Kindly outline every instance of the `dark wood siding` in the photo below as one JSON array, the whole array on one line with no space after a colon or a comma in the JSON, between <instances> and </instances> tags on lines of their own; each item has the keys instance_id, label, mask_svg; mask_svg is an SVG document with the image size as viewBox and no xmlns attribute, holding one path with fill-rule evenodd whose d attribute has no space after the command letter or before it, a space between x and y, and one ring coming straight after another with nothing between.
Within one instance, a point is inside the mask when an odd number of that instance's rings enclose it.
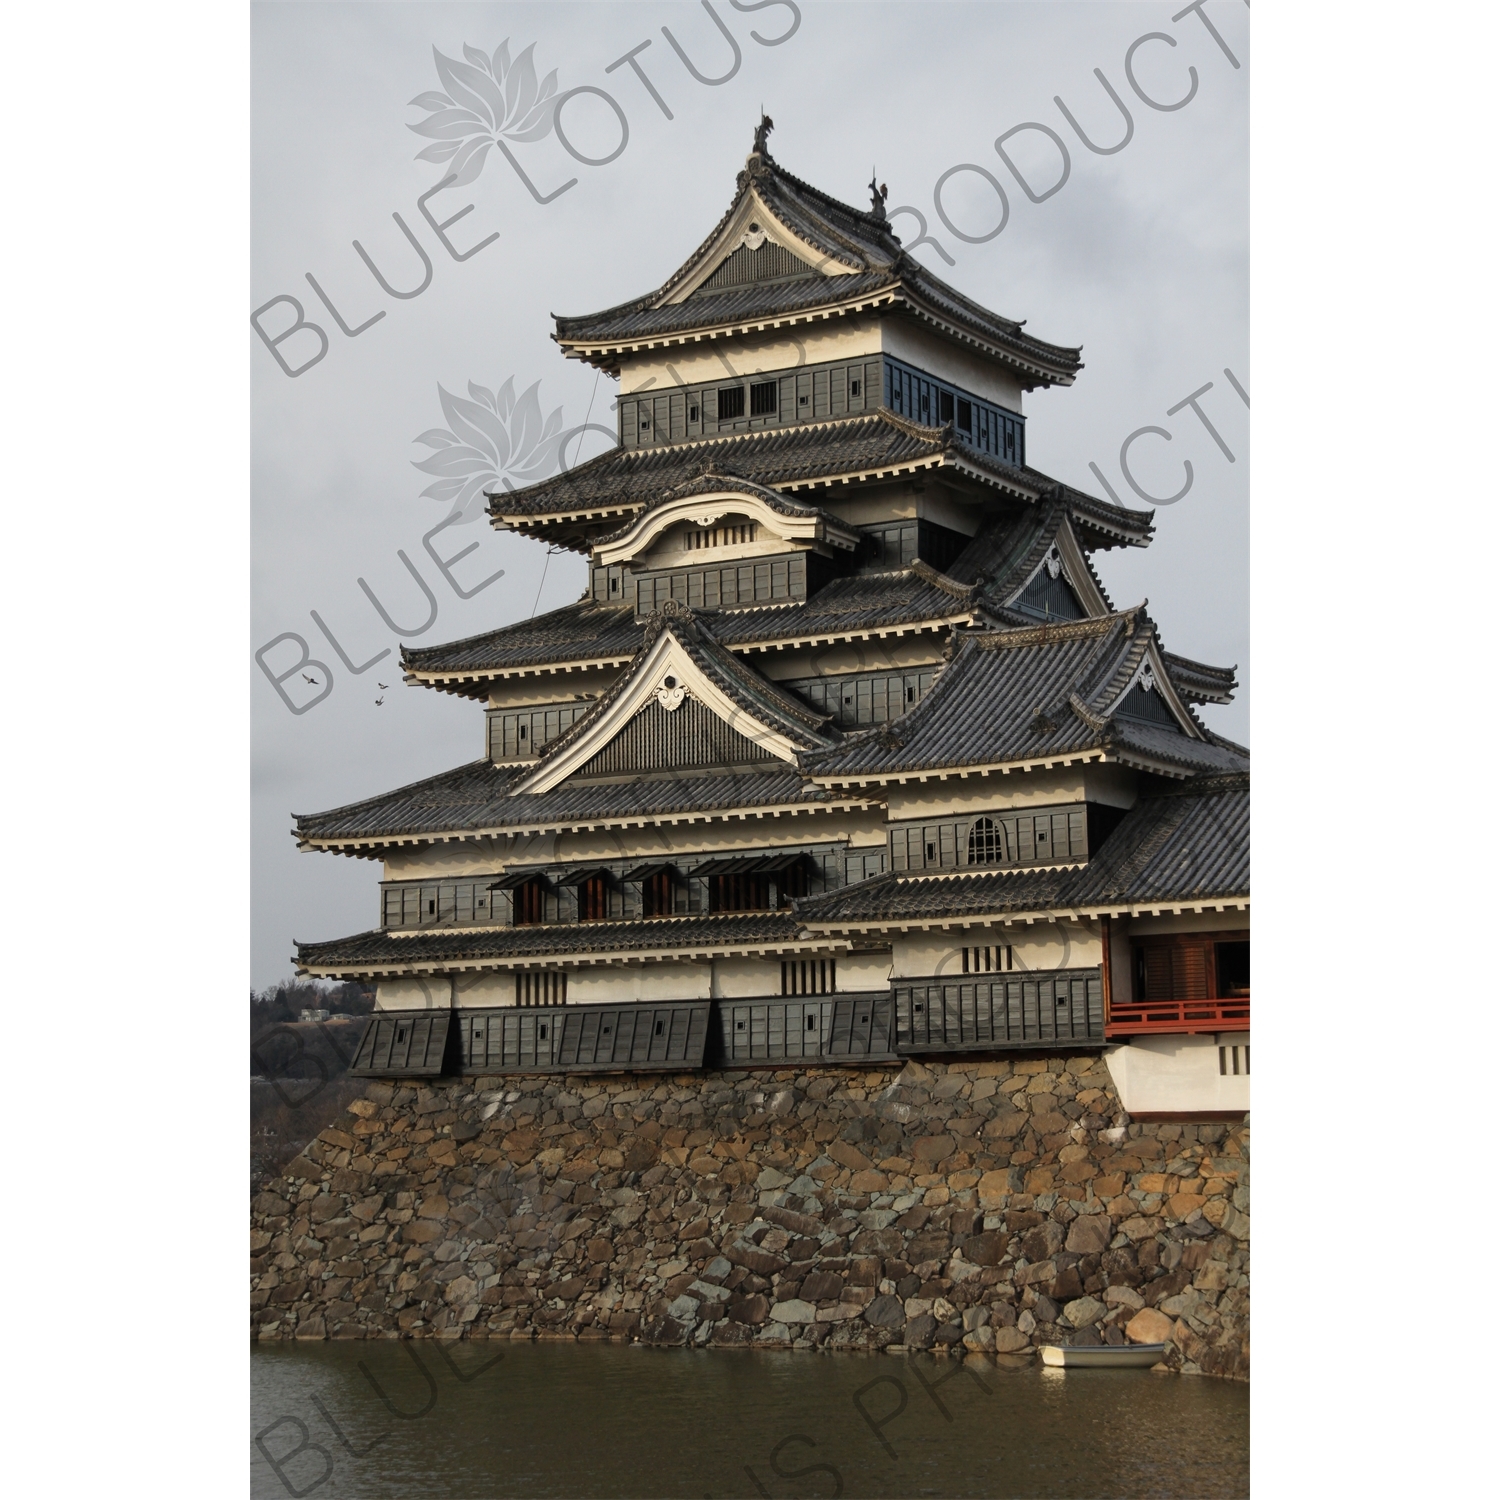
<instances>
[{"instance_id":1,"label":"dark wood siding","mask_svg":"<svg viewBox=\"0 0 1500 1500\"><path fill-rule=\"evenodd\" d=\"M655 1004L587 1005L551 1008L496 1008L459 1012L459 1028L464 1071L472 1073L623 1071L671 1070L702 1067L708 1037L710 1001Z\"/></svg>"},{"instance_id":2,"label":"dark wood siding","mask_svg":"<svg viewBox=\"0 0 1500 1500\"><path fill-rule=\"evenodd\" d=\"M1025 465L1025 417L980 398L956 385L934 378L923 371L887 356L884 361L884 398L887 408L925 425L937 426L952 421L956 438L1011 465Z\"/></svg>"},{"instance_id":3,"label":"dark wood siding","mask_svg":"<svg viewBox=\"0 0 1500 1500\"><path fill-rule=\"evenodd\" d=\"M897 1027L896 1048L901 1054L946 1051L974 1051L1104 1043L1104 1024L1101 970L1094 967L951 982L904 981L893 985Z\"/></svg>"},{"instance_id":4,"label":"dark wood siding","mask_svg":"<svg viewBox=\"0 0 1500 1500\"><path fill-rule=\"evenodd\" d=\"M860 552L859 571L863 573L893 571L909 567L919 558L942 571L968 546L971 538L965 534L924 519L907 519L860 527L865 539Z\"/></svg>"},{"instance_id":5,"label":"dark wood siding","mask_svg":"<svg viewBox=\"0 0 1500 1500\"><path fill-rule=\"evenodd\" d=\"M669 711L654 700L629 720L617 735L574 775L585 777L633 771L679 770L776 761L780 759L741 733L697 700L689 697L675 710Z\"/></svg>"},{"instance_id":6,"label":"dark wood siding","mask_svg":"<svg viewBox=\"0 0 1500 1500\"><path fill-rule=\"evenodd\" d=\"M824 559L798 552L704 567L682 568L636 574L636 614L642 618L649 616L669 599L694 608L719 608L804 600L824 582L830 573Z\"/></svg>"},{"instance_id":7,"label":"dark wood siding","mask_svg":"<svg viewBox=\"0 0 1500 1500\"><path fill-rule=\"evenodd\" d=\"M722 1000L714 1003L714 1065L734 1067L795 1060L889 1059L895 1056L892 996L887 991L810 999L777 999Z\"/></svg>"},{"instance_id":8,"label":"dark wood siding","mask_svg":"<svg viewBox=\"0 0 1500 1500\"><path fill-rule=\"evenodd\" d=\"M706 435L755 430L872 411L881 405L883 363L878 355L797 368L760 372L704 383L642 391L619 398L618 425L621 446L629 448L660 445ZM757 413L750 392L751 385L776 385L775 409ZM736 413L720 410L719 391L738 388L741 392Z\"/></svg>"},{"instance_id":9,"label":"dark wood siding","mask_svg":"<svg viewBox=\"0 0 1500 1500\"><path fill-rule=\"evenodd\" d=\"M375 1012L369 1017L357 1048L350 1074L357 1077L435 1076L457 1070L457 1048L450 1048L452 1010Z\"/></svg>"},{"instance_id":10,"label":"dark wood siding","mask_svg":"<svg viewBox=\"0 0 1500 1500\"><path fill-rule=\"evenodd\" d=\"M1000 811L961 817L898 823L889 827L890 869L896 871L981 865L1003 868L1086 859L1089 855L1087 804L1077 803L1063 807L1018 811Z\"/></svg>"},{"instance_id":11,"label":"dark wood siding","mask_svg":"<svg viewBox=\"0 0 1500 1500\"><path fill-rule=\"evenodd\" d=\"M935 668L926 668L908 672L861 674L784 681L778 685L796 692L815 708L829 715L843 728L886 722L915 707L932 685Z\"/></svg>"},{"instance_id":12,"label":"dark wood siding","mask_svg":"<svg viewBox=\"0 0 1500 1500\"><path fill-rule=\"evenodd\" d=\"M469 924L504 924L509 918L502 893L491 889L499 875L490 874L471 878L382 883L382 924L386 929Z\"/></svg>"},{"instance_id":13,"label":"dark wood siding","mask_svg":"<svg viewBox=\"0 0 1500 1500\"><path fill-rule=\"evenodd\" d=\"M1085 613L1069 583L1062 576L1052 577L1044 566L1010 607L1044 620L1070 620L1084 618Z\"/></svg>"},{"instance_id":14,"label":"dark wood siding","mask_svg":"<svg viewBox=\"0 0 1500 1500\"><path fill-rule=\"evenodd\" d=\"M564 731L592 707L591 703L572 702L544 705L520 710L486 709L488 758L498 763L536 757L546 743Z\"/></svg>"}]
</instances>

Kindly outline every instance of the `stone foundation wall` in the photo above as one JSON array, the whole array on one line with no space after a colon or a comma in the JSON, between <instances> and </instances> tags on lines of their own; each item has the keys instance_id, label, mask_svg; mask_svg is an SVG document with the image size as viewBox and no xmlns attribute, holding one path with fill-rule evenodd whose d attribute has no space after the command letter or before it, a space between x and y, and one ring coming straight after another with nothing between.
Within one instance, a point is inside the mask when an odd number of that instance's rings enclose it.
<instances>
[{"instance_id":1,"label":"stone foundation wall","mask_svg":"<svg viewBox=\"0 0 1500 1500\"><path fill-rule=\"evenodd\" d=\"M1248 1124L1135 1124L1124 1114L1099 1056L915 1063L878 1070L810 1068L680 1075L479 1078L412 1087L376 1082L252 1200L252 1326L258 1338L548 1338L874 1350L893 1345L1023 1356L1042 1343L1168 1342L1170 1367L1233 1377L1248 1374Z\"/></svg>"}]
</instances>

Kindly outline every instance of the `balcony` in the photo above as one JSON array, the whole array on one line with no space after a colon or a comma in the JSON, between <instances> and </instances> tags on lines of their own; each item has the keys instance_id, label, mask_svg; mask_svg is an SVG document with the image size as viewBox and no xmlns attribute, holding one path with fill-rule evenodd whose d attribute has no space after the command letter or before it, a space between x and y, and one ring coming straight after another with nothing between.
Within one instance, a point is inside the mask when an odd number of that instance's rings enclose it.
<instances>
[{"instance_id":1,"label":"balcony","mask_svg":"<svg viewBox=\"0 0 1500 1500\"><path fill-rule=\"evenodd\" d=\"M1106 1037L1111 1040L1124 1036L1159 1033L1189 1034L1248 1030L1250 1023L1250 1001L1248 995L1241 997L1197 1000L1173 999L1125 1004L1111 1003L1106 1026Z\"/></svg>"}]
</instances>

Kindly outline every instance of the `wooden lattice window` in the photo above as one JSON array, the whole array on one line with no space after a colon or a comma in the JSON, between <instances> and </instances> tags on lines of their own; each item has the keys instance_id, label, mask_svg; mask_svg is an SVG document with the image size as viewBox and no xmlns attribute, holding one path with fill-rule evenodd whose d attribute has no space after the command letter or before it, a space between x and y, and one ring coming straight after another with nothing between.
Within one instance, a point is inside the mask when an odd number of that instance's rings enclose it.
<instances>
[{"instance_id":1,"label":"wooden lattice window","mask_svg":"<svg viewBox=\"0 0 1500 1500\"><path fill-rule=\"evenodd\" d=\"M1014 966L1012 944L968 947L962 949L963 973L968 974L988 973L1012 970Z\"/></svg>"},{"instance_id":2,"label":"wooden lattice window","mask_svg":"<svg viewBox=\"0 0 1500 1500\"><path fill-rule=\"evenodd\" d=\"M545 891L540 881L533 880L516 887L513 894L513 925L532 925L542 923L545 919Z\"/></svg>"},{"instance_id":3,"label":"wooden lattice window","mask_svg":"<svg viewBox=\"0 0 1500 1500\"><path fill-rule=\"evenodd\" d=\"M721 420L743 416L745 411L745 390L743 386L727 387L718 390L718 415Z\"/></svg>"},{"instance_id":4,"label":"wooden lattice window","mask_svg":"<svg viewBox=\"0 0 1500 1500\"><path fill-rule=\"evenodd\" d=\"M567 1003L567 975L563 972L539 971L523 971L516 974L516 1006L521 1007L530 1007L562 1005Z\"/></svg>"},{"instance_id":5,"label":"wooden lattice window","mask_svg":"<svg viewBox=\"0 0 1500 1500\"><path fill-rule=\"evenodd\" d=\"M778 383L773 381L752 384L750 388L750 411L752 416L776 414L778 407Z\"/></svg>"},{"instance_id":6,"label":"wooden lattice window","mask_svg":"<svg viewBox=\"0 0 1500 1500\"><path fill-rule=\"evenodd\" d=\"M601 874L591 877L578 887L579 921L596 921L607 920L610 915L610 896L608 879Z\"/></svg>"},{"instance_id":7,"label":"wooden lattice window","mask_svg":"<svg viewBox=\"0 0 1500 1500\"><path fill-rule=\"evenodd\" d=\"M669 872L662 871L647 877L642 883L642 912L645 917L659 917L671 915L674 908L674 890L672 878Z\"/></svg>"},{"instance_id":8,"label":"wooden lattice window","mask_svg":"<svg viewBox=\"0 0 1500 1500\"><path fill-rule=\"evenodd\" d=\"M1249 994L1249 939L1243 934L1207 933L1141 938L1134 940L1134 999L1138 1002L1247 998Z\"/></svg>"},{"instance_id":9,"label":"wooden lattice window","mask_svg":"<svg viewBox=\"0 0 1500 1500\"><path fill-rule=\"evenodd\" d=\"M781 965L781 993L785 996L820 995L832 993L835 989L835 959L822 959L785 961Z\"/></svg>"},{"instance_id":10,"label":"wooden lattice window","mask_svg":"<svg viewBox=\"0 0 1500 1500\"><path fill-rule=\"evenodd\" d=\"M1007 857L1003 831L988 817L981 817L971 826L968 836L968 864L985 864L1002 862Z\"/></svg>"}]
</instances>

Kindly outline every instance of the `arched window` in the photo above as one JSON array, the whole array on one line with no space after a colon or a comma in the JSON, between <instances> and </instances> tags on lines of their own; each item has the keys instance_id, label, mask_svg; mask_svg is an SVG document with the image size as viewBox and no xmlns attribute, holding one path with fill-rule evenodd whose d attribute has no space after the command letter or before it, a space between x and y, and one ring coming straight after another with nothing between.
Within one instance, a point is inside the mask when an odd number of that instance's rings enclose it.
<instances>
[{"instance_id":1,"label":"arched window","mask_svg":"<svg viewBox=\"0 0 1500 1500\"><path fill-rule=\"evenodd\" d=\"M980 817L971 826L968 837L968 864L990 864L1003 862L1005 855L1005 844L1003 832L987 817Z\"/></svg>"}]
</instances>

